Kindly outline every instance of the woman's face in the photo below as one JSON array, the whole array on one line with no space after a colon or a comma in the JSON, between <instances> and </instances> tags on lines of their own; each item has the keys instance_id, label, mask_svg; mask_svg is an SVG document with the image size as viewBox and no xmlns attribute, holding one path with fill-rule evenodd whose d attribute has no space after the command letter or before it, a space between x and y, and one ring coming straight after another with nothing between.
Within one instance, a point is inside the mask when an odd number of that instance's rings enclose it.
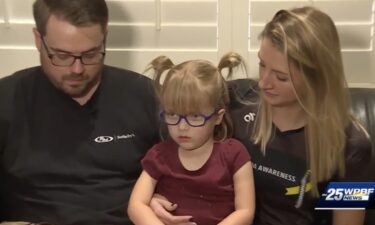
<instances>
[{"instance_id":1,"label":"woman's face","mask_svg":"<svg viewBox=\"0 0 375 225\"><path fill-rule=\"evenodd\" d=\"M297 104L299 105L293 86L290 73L292 72L295 86L301 84L301 75L295 66L291 66L291 72L289 69L287 57L281 52L276 48L269 38L262 38L260 49L258 54L259 60L259 85L263 99L273 107L286 107L293 106Z\"/></svg>"}]
</instances>

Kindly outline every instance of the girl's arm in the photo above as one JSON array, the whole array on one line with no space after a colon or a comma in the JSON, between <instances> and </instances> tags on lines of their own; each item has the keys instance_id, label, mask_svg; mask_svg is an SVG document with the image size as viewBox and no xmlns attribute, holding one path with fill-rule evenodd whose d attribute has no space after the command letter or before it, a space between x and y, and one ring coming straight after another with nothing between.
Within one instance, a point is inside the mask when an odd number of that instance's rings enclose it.
<instances>
[{"instance_id":1,"label":"girl's arm","mask_svg":"<svg viewBox=\"0 0 375 225\"><path fill-rule=\"evenodd\" d=\"M157 183L157 181L150 176L147 172L143 171L137 181L135 185L131 194L129 202L127 211L128 215L132 222L136 225L164 225L156 216L149 206L152 197Z\"/></svg>"},{"instance_id":2,"label":"girl's arm","mask_svg":"<svg viewBox=\"0 0 375 225\"><path fill-rule=\"evenodd\" d=\"M222 221L217 225L247 225L251 224L254 216L255 208L255 196L253 176L252 167L250 161L241 167L233 176L234 185L235 203L235 211L229 215Z\"/></svg>"},{"instance_id":3,"label":"girl's arm","mask_svg":"<svg viewBox=\"0 0 375 225\"><path fill-rule=\"evenodd\" d=\"M365 212L364 210L334 210L333 213L332 224L335 225L363 225L364 222Z\"/></svg>"}]
</instances>

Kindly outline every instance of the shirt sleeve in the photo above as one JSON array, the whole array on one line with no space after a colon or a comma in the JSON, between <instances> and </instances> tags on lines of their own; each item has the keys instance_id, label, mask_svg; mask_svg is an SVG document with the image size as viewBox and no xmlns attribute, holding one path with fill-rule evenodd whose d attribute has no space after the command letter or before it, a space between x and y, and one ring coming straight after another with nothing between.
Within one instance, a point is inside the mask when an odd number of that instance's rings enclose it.
<instances>
[{"instance_id":1,"label":"shirt sleeve","mask_svg":"<svg viewBox=\"0 0 375 225\"><path fill-rule=\"evenodd\" d=\"M149 150L141 161L142 166L144 171L146 171L150 176L156 180L159 180L162 175L163 168L164 162L160 144L156 144Z\"/></svg>"},{"instance_id":2,"label":"shirt sleeve","mask_svg":"<svg viewBox=\"0 0 375 225\"><path fill-rule=\"evenodd\" d=\"M229 139L226 148L226 156L228 160L229 164L229 167L232 173L233 174L234 174L245 164L251 160L249 153L244 145L239 141L235 139Z\"/></svg>"}]
</instances>

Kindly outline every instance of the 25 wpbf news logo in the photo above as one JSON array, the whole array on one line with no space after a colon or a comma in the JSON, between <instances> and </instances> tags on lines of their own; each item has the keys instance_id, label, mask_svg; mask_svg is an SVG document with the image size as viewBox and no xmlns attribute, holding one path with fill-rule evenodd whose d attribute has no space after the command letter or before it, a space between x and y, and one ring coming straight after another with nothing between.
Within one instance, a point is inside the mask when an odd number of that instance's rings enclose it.
<instances>
[{"instance_id":1,"label":"25 wpbf news logo","mask_svg":"<svg viewBox=\"0 0 375 225\"><path fill-rule=\"evenodd\" d=\"M374 195L375 191L375 182L330 182L327 186L318 203L315 209L375 209L375 199Z\"/></svg>"}]
</instances>

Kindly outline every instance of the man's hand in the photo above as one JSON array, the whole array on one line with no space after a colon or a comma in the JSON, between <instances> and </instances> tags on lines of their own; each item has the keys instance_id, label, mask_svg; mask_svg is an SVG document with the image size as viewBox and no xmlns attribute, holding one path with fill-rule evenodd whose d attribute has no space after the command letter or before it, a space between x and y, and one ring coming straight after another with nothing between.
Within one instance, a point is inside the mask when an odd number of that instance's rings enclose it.
<instances>
[{"instance_id":1,"label":"man's hand","mask_svg":"<svg viewBox=\"0 0 375 225\"><path fill-rule=\"evenodd\" d=\"M192 216L175 216L170 213L175 210L177 208L177 204L173 204L170 202L164 197L158 194L154 194L151 200L150 205L151 208L159 219L164 223L167 225L198 225L195 223L190 221L192 218Z\"/></svg>"}]
</instances>

